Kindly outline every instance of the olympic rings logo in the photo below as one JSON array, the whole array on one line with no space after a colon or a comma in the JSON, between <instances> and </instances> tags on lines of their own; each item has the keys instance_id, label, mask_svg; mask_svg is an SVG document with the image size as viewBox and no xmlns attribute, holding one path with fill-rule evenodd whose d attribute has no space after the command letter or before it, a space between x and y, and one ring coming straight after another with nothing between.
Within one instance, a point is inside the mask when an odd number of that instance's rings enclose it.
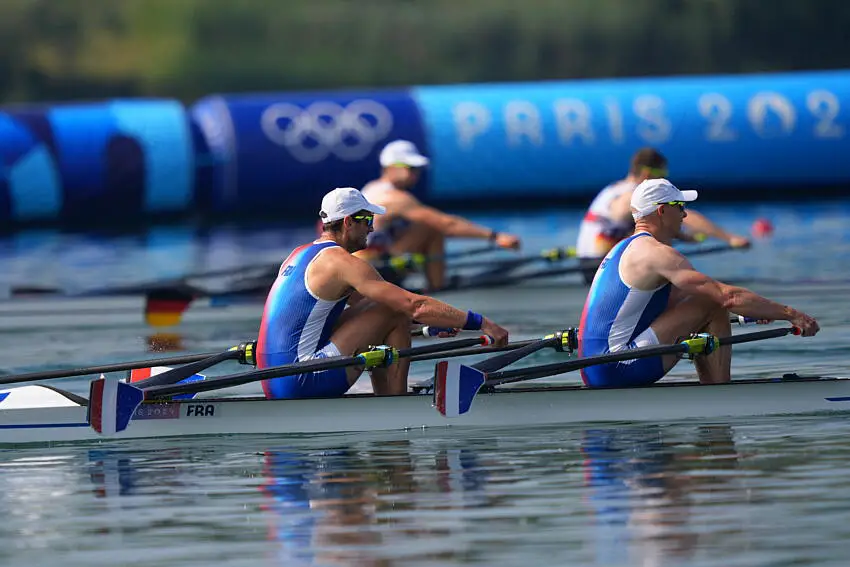
<instances>
[{"instance_id":1,"label":"olympic rings logo","mask_svg":"<svg viewBox=\"0 0 850 567\"><path fill-rule=\"evenodd\" d=\"M303 163L317 163L332 155L344 161L357 161L366 157L379 141L387 137L393 126L393 114L383 105L375 101L362 99L353 101L344 106L334 102L324 101L314 102L304 109L294 104L285 102L273 104L264 111L261 117L261 128L270 141L286 148L295 159Z\"/></svg>"}]
</instances>

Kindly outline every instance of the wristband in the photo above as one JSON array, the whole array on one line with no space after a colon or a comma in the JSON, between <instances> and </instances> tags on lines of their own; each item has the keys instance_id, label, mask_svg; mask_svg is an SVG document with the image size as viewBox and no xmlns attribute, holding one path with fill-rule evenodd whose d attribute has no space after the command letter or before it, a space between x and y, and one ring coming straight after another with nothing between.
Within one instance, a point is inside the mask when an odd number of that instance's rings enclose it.
<instances>
[{"instance_id":1,"label":"wristband","mask_svg":"<svg viewBox=\"0 0 850 567\"><path fill-rule=\"evenodd\" d=\"M467 318L465 323L463 327L464 330L480 330L483 323L483 316L470 310L467 314Z\"/></svg>"},{"instance_id":2,"label":"wristband","mask_svg":"<svg viewBox=\"0 0 850 567\"><path fill-rule=\"evenodd\" d=\"M498 238L499 234L497 231L491 230L488 240L491 242L495 242Z\"/></svg>"}]
</instances>

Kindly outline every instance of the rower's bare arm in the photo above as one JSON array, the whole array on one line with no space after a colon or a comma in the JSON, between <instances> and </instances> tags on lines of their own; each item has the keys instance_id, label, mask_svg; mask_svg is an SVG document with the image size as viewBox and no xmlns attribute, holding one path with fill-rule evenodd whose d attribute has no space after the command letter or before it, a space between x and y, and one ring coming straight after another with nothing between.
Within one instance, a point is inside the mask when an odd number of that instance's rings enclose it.
<instances>
[{"instance_id":1,"label":"rower's bare arm","mask_svg":"<svg viewBox=\"0 0 850 567\"><path fill-rule=\"evenodd\" d=\"M443 302L430 297L410 292L384 280L369 263L350 255L338 258L337 277L363 296L405 315L411 319L427 325L460 329L466 325L468 313ZM508 332L485 317L481 326L481 330L495 339L498 344L505 344L508 339Z\"/></svg>"},{"instance_id":2,"label":"rower's bare arm","mask_svg":"<svg viewBox=\"0 0 850 567\"><path fill-rule=\"evenodd\" d=\"M723 283L695 270L691 264L683 255L671 248L659 246L659 251L651 261L657 273L669 281L676 287L687 294L706 297L730 312L760 320L785 320L800 328L805 336L812 336L818 332L819 327L815 319L804 313L788 306L770 300L748 289Z\"/></svg>"},{"instance_id":3,"label":"rower's bare arm","mask_svg":"<svg viewBox=\"0 0 850 567\"><path fill-rule=\"evenodd\" d=\"M490 229L467 220L459 216L448 214L426 205L421 204L417 201L415 206L408 207L402 215L409 221L423 224L447 236L488 239L496 235L495 243L500 247L518 249L521 245L518 237L505 233L497 233Z\"/></svg>"},{"instance_id":4,"label":"rower's bare arm","mask_svg":"<svg viewBox=\"0 0 850 567\"><path fill-rule=\"evenodd\" d=\"M683 223L691 232L719 239L724 241L733 247L738 248L749 247L751 243L748 238L730 233L726 231L719 226L700 213L689 208Z\"/></svg>"},{"instance_id":5,"label":"rower's bare arm","mask_svg":"<svg viewBox=\"0 0 850 567\"><path fill-rule=\"evenodd\" d=\"M491 234L490 230L484 227L470 222L460 217L442 212L429 206L419 203L405 211L404 215L407 220L425 225L447 236L481 238L487 238Z\"/></svg>"}]
</instances>

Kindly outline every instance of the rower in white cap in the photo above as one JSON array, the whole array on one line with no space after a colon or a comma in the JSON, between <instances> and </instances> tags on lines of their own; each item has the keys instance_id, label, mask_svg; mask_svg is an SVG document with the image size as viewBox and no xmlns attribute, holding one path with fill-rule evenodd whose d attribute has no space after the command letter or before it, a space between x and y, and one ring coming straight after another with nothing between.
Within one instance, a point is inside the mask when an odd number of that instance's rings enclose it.
<instances>
[{"instance_id":1,"label":"rower in white cap","mask_svg":"<svg viewBox=\"0 0 850 567\"><path fill-rule=\"evenodd\" d=\"M323 197L320 214L324 229L318 240L296 248L282 264L278 276L267 297L257 343L257 368L263 368L295 362L343 355L350 356L368 349L372 345L387 345L399 349L409 347L411 342L411 321L444 328L480 330L502 345L508 341L508 332L485 317L472 311L463 311L430 297L412 293L385 281L370 264L351 254L364 249L376 215L384 214L384 208L368 201L357 188L337 188ZM338 397L344 394L362 373L362 367L351 367L274 378L263 381L263 389L268 398ZM379 395L406 393L409 359L402 359L389 367L370 370L374 392Z\"/></svg>"},{"instance_id":2,"label":"rower in white cap","mask_svg":"<svg viewBox=\"0 0 850 567\"><path fill-rule=\"evenodd\" d=\"M520 239L515 235L499 232L472 222L459 216L445 213L421 203L410 191L419 179L420 170L429 164L429 159L421 154L413 143L405 140L397 140L385 145L379 158L382 169L381 177L367 184L362 190L367 199L386 208L386 214L376 219L375 232L369 237L369 249L364 257L387 254L421 253L433 259L426 265L425 272L429 290L438 290L445 285L445 263L438 259L444 254L446 236L485 239L502 248L516 249L520 248Z\"/></svg>"},{"instance_id":3,"label":"rower in white cap","mask_svg":"<svg viewBox=\"0 0 850 567\"><path fill-rule=\"evenodd\" d=\"M731 335L729 312L760 320L786 320L802 330L802 336L813 336L820 330L817 321L805 313L765 298L747 289L722 283L696 270L682 254L669 245L680 231L683 219L687 216L686 204L697 199L697 191L681 191L666 179L649 179L638 184L629 202L636 226L634 234L618 243L602 261L592 282L580 321L579 356L589 356L621 351L658 344L671 344L694 333L706 333L721 337ZM645 358L588 367L581 372L585 383L592 387L646 386L662 378L680 360L676 355ZM730 382L731 348L722 345L715 352L697 356L694 361L701 382L708 384Z\"/></svg>"},{"instance_id":4,"label":"rower in white cap","mask_svg":"<svg viewBox=\"0 0 850 567\"><path fill-rule=\"evenodd\" d=\"M585 281L589 285L593 278L600 261L613 247L619 241L632 233L634 228L634 221L630 209L630 202L633 191L643 180L668 177L668 159L658 150L651 147L642 147L631 156L628 175L623 179L610 184L600 191L591 203L580 225L576 248L579 261ZM691 210L684 223L689 232L678 235L679 240L697 241L705 237L713 237L724 241L734 248L745 248L751 246L748 238L726 231L703 215Z\"/></svg>"}]
</instances>

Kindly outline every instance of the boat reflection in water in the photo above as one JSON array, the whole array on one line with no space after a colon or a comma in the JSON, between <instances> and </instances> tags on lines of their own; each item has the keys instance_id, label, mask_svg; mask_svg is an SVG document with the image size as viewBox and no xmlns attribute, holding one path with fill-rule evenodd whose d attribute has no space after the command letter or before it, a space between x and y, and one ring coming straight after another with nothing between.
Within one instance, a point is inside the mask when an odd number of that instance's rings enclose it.
<instances>
[{"instance_id":1,"label":"boat reflection in water","mask_svg":"<svg viewBox=\"0 0 850 567\"><path fill-rule=\"evenodd\" d=\"M405 558L398 555L403 549L410 559L455 562L462 551L442 542L451 530L464 527L460 521L452 519L452 510L460 510L477 505L474 497L464 498L483 490L487 475L479 465L476 452L464 449L440 449L429 455L424 455L405 441L385 443L383 449L360 451L348 449L328 450L306 454L284 450L266 452L262 491L268 497L264 509L270 513L270 534L277 540L280 565L357 565L384 566L405 564ZM443 521L426 520L436 515L442 517Z\"/></svg>"},{"instance_id":2,"label":"boat reflection in water","mask_svg":"<svg viewBox=\"0 0 850 567\"><path fill-rule=\"evenodd\" d=\"M740 463L731 426L720 425L689 428L687 435L666 435L664 428L653 426L584 430L581 441L582 464L587 490L584 503L593 519L593 554L600 565L658 565L688 561L698 548L708 546L711 542L701 540L700 527L693 524L693 509L717 490L723 490L723 500L729 499L730 483L738 476L730 473L739 469Z\"/></svg>"},{"instance_id":3,"label":"boat reflection in water","mask_svg":"<svg viewBox=\"0 0 850 567\"><path fill-rule=\"evenodd\" d=\"M209 439L193 446L178 444L159 450L90 451L89 478L95 484L94 497L114 521L103 526L106 532L131 523L159 547L177 546L179 541L202 541L206 557L251 559L255 564L292 566L349 565L384 567L417 564L441 565L470 563L573 565L687 565L698 550L725 556L746 545L746 514L729 513L749 497L741 487L748 472L740 463L732 426L697 426L692 425L530 429L480 437L447 432L444 437L359 435L276 438ZM139 509L148 510L153 524L145 528Z\"/></svg>"}]
</instances>

